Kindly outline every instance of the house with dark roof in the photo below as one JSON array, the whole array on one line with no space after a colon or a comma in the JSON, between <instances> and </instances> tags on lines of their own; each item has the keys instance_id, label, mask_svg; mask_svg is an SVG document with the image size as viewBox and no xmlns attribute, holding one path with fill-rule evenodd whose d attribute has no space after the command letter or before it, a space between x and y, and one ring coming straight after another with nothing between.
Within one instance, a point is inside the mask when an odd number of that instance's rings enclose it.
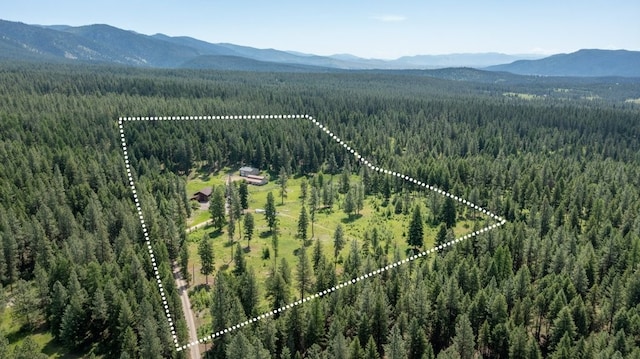
<instances>
[{"instance_id":1,"label":"house with dark roof","mask_svg":"<svg viewBox=\"0 0 640 359\"><path fill-rule=\"evenodd\" d=\"M201 203L205 203L208 202L212 193L212 188L210 187L206 187L197 192L192 196L191 200L195 200Z\"/></svg>"}]
</instances>

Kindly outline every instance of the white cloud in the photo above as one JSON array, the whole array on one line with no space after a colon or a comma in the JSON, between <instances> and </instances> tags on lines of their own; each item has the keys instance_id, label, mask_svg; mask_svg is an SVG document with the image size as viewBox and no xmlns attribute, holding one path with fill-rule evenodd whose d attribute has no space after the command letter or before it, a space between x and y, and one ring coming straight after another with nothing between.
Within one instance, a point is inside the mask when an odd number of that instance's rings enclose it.
<instances>
[{"instance_id":1,"label":"white cloud","mask_svg":"<svg viewBox=\"0 0 640 359\"><path fill-rule=\"evenodd\" d=\"M388 14L387 15L373 16L370 18L372 19L384 22L399 22L407 20L405 16Z\"/></svg>"}]
</instances>

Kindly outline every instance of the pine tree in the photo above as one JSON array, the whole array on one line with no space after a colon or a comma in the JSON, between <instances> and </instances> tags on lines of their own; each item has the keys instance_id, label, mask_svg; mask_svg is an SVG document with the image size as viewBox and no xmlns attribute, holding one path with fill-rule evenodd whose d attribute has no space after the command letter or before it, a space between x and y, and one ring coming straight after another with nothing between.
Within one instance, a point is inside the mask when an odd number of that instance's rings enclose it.
<instances>
[{"instance_id":1,"label":"pine tree","mask_svg":"<svg viewBox=\"0 0 640 359\"><path fill-rule=\"evenodd\" d=\"M331 174L332 176L338 173L338 165L334 155L333 152L331 152L327 161L327 173Z\"/></svg>"},{"instance_id":2,"label":"pine tree","mask_svg":"<svg viewBox=\"0 0 640 359\"><path fill-rule=\"evenodd\" d=\"M308 194L308 188L309 184L307 179L305 178L307 177L303 177L300 183L300 187L301 193L300 197L302 205L304 205L306 202Z\"/></svg>"},{"instance_id":3,"label":"pine tree","mask_svg":"<svg viewBox=\"0 0 640 359\"><path fill-rule=\"evenodd\" d=\"M571 359L575 357L572 352L572 340L569 333L565 333L560 340L557 345L551 357L554 359Z\"/></svg>"},{"instance_id":4,"label":"pine tree","mask_svg":"<svg viewBox=\"0 0 640 359\"><path fill-rule=\"evenodd\" d=\"M14 349L14 354L13 359L46 359L49 357L42 353L39 345L33 340L31 336L27 336L24 340L21 345L17 345Z\"/></svg>"},{"instance_id":5,"label":"pine tree","mask_svg":"<svg viewBox=\"0 0 640 359\"><path fill-rule=\"evenodd\" d=\"M18 278L18 247L15 235L12 235L6 232L3 236L4 261L5 273L5 277L8 283L13 284Z\"/></svg>"},{"instance_id":6,"label":"pine tree","mask_svg":"<svg viewBox=\"0 0 640 359\"><path fill-rule=\"evenodd\" d=\"M392 329L388 340L389 344L385 346L384 350L387 358L390 359L403 359L407 358L407 353L405 347L405 343L399 328L397 324L392 327Z\"/></svg>"},{"instance_id":7,"label":"pine tree","mask_svg":"<svg viewBox=\"0 0 640 359\"><path fill-rule=\"evenodd\" d=\"M214 270L214 258L213 247L209 238L205 233L198 246L198 255L200 256L201 264L201 268L200 270L201 274L205 275L206 285L208 285L208 275L212 274Z\"/></svg>"},{"instance_id":8,"label":"pine tree","mask_svg":"<svg viewBox=\"0 0 640 359\"><path fill-rule=\"evenodd\" d=\"M253 346L242 332L238 332L237 334L233 335L229 343L226 348L226 354L227 358L251 358L255 357L255 350Z\"/></svg>"},{"instance_id":9,"label":"pine tree","mask_svg":"<svg viewBox=\"0 0 640 359\"><path fill-rule=\"evenodd\" d=\"M250 248L250 242L252 238L255 226L253 215L251 213L247 213L244 217L244 227L245 237L247 241L247 248L251 249Z\"/></svg>"},{"instance_id":10,"label":"pine tree","mask_svg":"<svg viewBox=\"0 0 640 359\"><path fill-rule=\"evenodd\" d=\"M10 358L9 342L2 332L0 332L0 358Z\"/></svg>"},{"instance_id":11,"label":"pine tree","mask_svg":"<svg viewBox=\"0 0 640 359\"><path fill-rule=\"evenodd\" d=\"M235 220L239 220L242 214L243 207L241 198L238 187L232 182L229 186L229 194L230 204L229 217Z\"/></svg>"},{"instance_id":12,"label":"pine tree","mask_svg":"<svg viewBox=\"0 0 640 359\"><path fill-rule=\"evenodd\" d=\"M287 191L288 175L286 169L283 167L281 167L279 175L278 182L280 186L279 192L281 197L281 204L284 204L284 200L287 196Z\"/></svg>"},{"instance_id":13,"label":"pine tree","mask_svg":"<svg viewBox=\"0 0 640 359\"><path fill-rule=\"evenodd\" d=\"M322 301L315 300L317 301L313 301L310 309L308 313L308 324L306 329L305 340L305 345L310 346L316 343L320 343L323 339L325 335L325 319L324 306Z\"/></svg>"},{"instance_id":14,"label":"pine tree","mask_svg":"<svg viewBox=\"0 0 640 359\"><path fill-rule=\"evenodd\" d=\"M286 281L283 277L280 271L277 271L268 278L267 287L267 296L271 301L271 309L276 310L284 306L288 303L289 299L289 286Z\"/></svg>"},{"instance_id":15,"label":"pine tree","mask_svg":"<svg viewBox=\"0 0 640 359\"><path fill-rule=\"evenodd\" d=\"M306 252L306 247L302 246L298 251L298 260L296 268L296 279L300 292L300 299L304 298L305 292L311 291L313 287L313 271Z\"/></svg>"},{"instance_id":16,"label":"pine tree","mask_svg":"<svg viewBox=\"0 0 640 359\"><path fill-rule=\"evenodd\" d=\"M349 189L346 193L344 200L343 206L343 210L348 216L350 220L352 218L352 214L355 212L356 206L354 198L353 191Z\"/></svg>"},{"instance_id":17,"label":"pine tree","mask_svg":"<svg viewBox=\"0 0 640 359\"><path fill-rule=\"evenodd\" d=\"M12 314L17 321L29 329L33 329L38 320L39 315L40 315L38 307L38 299L34 288L31 283L25 281L21 279L17 281L17 282L13 292L14 301Z\"/></svg>"},{"instance_id":18,"label":"pine tree","mask_svg":"<svg viewBox=\"0 0 640 359\"><path fill-rule=\"evenodd\" d=\"M180 272L183 279L188 282L191 281L189 269L188 267L189 263L189 255L188 246L185 242L182 247L180 253L179 261L180 268Z\"/></svg>"},{"instance_id":19,"label":"pine tree","mask_svg":"<svg viewBox=\"0 0 640 359\"><path fill-rule=\"evenodd\" d=\"M238 192L239 193L241 208L245 210L249 208L249 198L248 183L245 181L240 181Z\"/></svg>"},{"instance_id":20,"label":"pine tree","mask_svg":"<svg viewBox=\"0 0 640 359\"><path fill-rule=\"evenodd\" d=\"M314 226L317 208L319 203L318 192L317 188L314 186L312 186L311 191L309 202L310 209L309 210L311 225L311 237L313 238L315 237L314 230Z\"/></svg>"},{"instance_id":21,"label":"pine tree","mask_svg":"<svg viewBox=\"0 0 640 359\"><path fill-rule=\"evenodd\" d=\"M161 348L162 350L162 345L159 338L157 334L157 324L154 319L149 317L145 316L142 323L142 332L140 336L140 356L143 358L162 358Z\"/></svg>"},{"instance_id":22,"label":"pine tree","mask_svg":"<svg viewBox=\"0 0 640 359\"><path fill-rule=\"evenodd\" d=\"M340 177L339 184L339 193L344 194L348 193L350 189L350 174L347 170L343 170Z\"/></svg>"},{"instance_id":23,"label":"pine tree","mask_svg":"<svg viewBox=\"0 0 640 359\"><path fill-rule=\"evenodd\" d=\"M306 241L307 237L307 229L309 220L305 206L303 204L298 220L298 230L297 234L299 239L300 238L303 242L304 243Z\"/></svg>"},{"instance_id":24,"label":"pine tree","mask_svg":"<svg viewBox=\"0 0 640 359\"><path fill-rule=\"evenodd\" d=\"M348 359L347 352L347 346L346 341L342 333L338 332L331 342L329 351L330 353L330 357L336 359Z\"/></svg>"},{"instance_id":25,"label":"pine tree","mask_svg":"<svg viewBox=\"0 0 640 359\"><path fill-rule=\"evenodd\" d=\"M355 191L355 206L356 214L359 215L361 210L364 208L364 195L365 197L364 190L364 186L363 184L359 184L354 187Z\"/></svg>"},{"instance_id":26,"label":"pine tree","mask_svg":"<svg viewBox=\"0 0 640 359\"><path fill-rule=\"evenodd\" d=\"M6 283L7 277L6 278L7 267L5 261L5 252L4 247L5 239L5 235L0 229L0 284L2 283ZM2 212L0 212L0 216L2 216ZM0 337L0 341L2 339L1 335Z\"/></svg>"},{"instance_id":27,"label":"pine tree","mask_svg":"<svg viewBox=\"0 0 640 359\"><path fill-rule=\"evenodd\" d=\"M279 248L279 242L278 238L277 231L273 231L272 234L272 246L274 254L274 266L276 262L277 263L278 252Z\"/></svg>"},{"instance_id":28,"label":"pine tree","mask_svg":"<svg viewBox=\"0 0 640 359\"><path fill-rule=\"evenodd\" d=\"M334 247L334 266L337 265L337 258L341 250L343 249L346 242L342 225L338 224L334 233L333 241Z\"/></svg>"},{"instance_id":29,"label":"pine tree","mask_svg":"<svg viewBox=\"0 0 640 359\"><path fill-rule=\"evenodd\" d=\"M244 252L241 247L240 243L237 243L235 247L234 256L234 266L233 273L235 276L239 276L246 272L247 267L245 258L244 257Z\"/></svg>"},{"instance_id":30,"label":"pine tree","mask_svg":"<svg viewBox=\"0 0 640 359\"><path fill-rule=\"evenodd\" d=\"M576 327L573 321L569 307L564 307L559 313L557 317L553 322L553 327L551 331L550 339L550 343L551 347L555 347L561 340L566 334L571 342L576 337Z\"/></svg>"},{"instance_id":31,"label":"pine tree","mask_svg":"<svg viewBox=\"0 0 640 359\"><path fill-rule=\"evenodd\" d=\"M265 218L271 232L274 232L277 224L277 214L276 210L274 197L271 191L267 195L267 201L265 205Z\"/></svg>"},{"instance_id":32,"label":"pine tree","mask_svg":"<svg viewBox=\"0 0 640 359\"><path fill-rule=\"evenodd\" d=\"M364 352L357 336L356 336L351 343L350 347L349 348L349 359L364 359Z\"/></svg>"},{"instance_id":33,"label":"pine tree","mask_svg":"<svg viewBox=\"0 0 640 359\"><path fill-rule=\"evenodd\" d=\"M456 325L455 330L456 335L453 339L454 346L461 359L471 359L474 357L475 349L475 339L469 318L466 314L461 314L463 315L458 316L458 321Z\"/></svg>"},{"instance_id":34,"label":"pine tree","mask_svg":"<svg viewBox=\"0 0 640 359\"><path fill-rule=\"evenodd\" d=\"M215 279L215 284L213 287L212 302L210 310L212 318L212 327L213 332L222 330L228 327L230 323L230 313L232 305L232 301L235 296L229 286L228 280L223 271L217 271Z\"/></svg>"},{"instance_id":35,"label":"pine tree","mask_svg":"<svg viewBox=\"0 0 640 359\"><path fill-rule=\"evenodd\" d=\"M367 359L380 359L379 353L378 352L376 343L372 336L370 336L365 347L364 354L364 358Z\"/></svg>"},{"instance_id":36,"label":"pine tree","mask_svg":"<svg viewBox=\"0 0 640 359\"><path fill-rule=\"evenodd\" d=\"M424 241L424 237L423 220L421 214L420 207L416 206L413 212L412 218L409 225L409 233L407 241L408 245L414 247L414 251L423 246Z\"/></svg>"},{"instance_id":37,"label":"pine tree","mask_svg":"<svg viewBox=\"0 0 640 359\"><path fill-rule=\"evenodd\" d=\"M319 238L318 237L315 241L313 249L312 258L312 263L314 271L317 273L318 267L323 256L322 248L321 243Z\"/></svg>"},{"instance_id":38,"label":"pine tree","mask_svg":"<svg viewBox=\"0 0 640 359\"><path fill-rule=\"evenodd\" d=\"M76 349L78 345L82 343L85 335L84 330L87 328L84 326L85 320L85 313L83 308L83 304L80 297L71 297L69 303L65 309L61 320L59 337L67 348L72 349Z\"/></svg>"},{"instance_id":39,"label":"pine tree","mask_svg":"<svg viewBox=\"0 0 640 359\"><path fill-rule=\"evenodd\" d=\"M60 327L61 323L61 317L60 313L63 313L68 303L68 294L66 288L59 282L61 281L56 281L53 286L50 305L49 304L48 319L51 331L56 337L59 332Z\"/></svg>"},{"instance_id":40,"label":"pine tree","mask_svg":"<svg viewBox=\"0 0 640 359\"><path fill-rule=\"evenodd\" d=\"M376 289L375 297L375 301L373 305L373 309L369 321L369 325L372 338L376 344L376 352L382 352L383 346L386 342L389 333L389 319L390 313L387 301L387 297L382 288L379 285Z\"/></svg>"},{"instance_id":41,"label":"pine tree","mask_svg":"<svg viewBox=\"0 0 640 359\"><path fill-rule=\"evenodd\" d=\"M227 225L227 231L228 243L231 244L233 243L234 239L235 231L235 227L236 219L232 217L231 217Z\"/></svg>"},{"instance_id":42,"label":"pine tree","mask_svg":"<svg viewBox=\"0 0 640 359\"><path fill-rule=\"evenodd\" d=\"M435 245L437 247L441 245L444 245L447 241L447 228L445 224L440 224L438 232L436 236ZM439 250L439 252L444 252L444 248Z\"/></svg>"},{"instance_id":43,"label":"pine tree","mask_svg":"<svg viewBox=\"0 0 640 359\"><path fill-rule=\"evenodd\" d=\"M332 209L334 202L335 196L334 192L334 188L331 182L328 182L330 183L326 183L323 187L322 196L322 201L324 206L328 207L329 211L332 211Z\"/></svg>"},{"instance_id":44,"label":"pine tree","mask_svg":"<svg viewBox=\"0 0 640 359\"><path fill-rule=\"evenodd\" d=\"M259 294L258 290L257 279L255 273L252 268L249 268L242 276L240 280L239 293L239 298L245 314L248 317L252 317L256 315L256 310L259 298Z\"/></svg>"},{"instance_id":45,"label":"pine tree","mask_svg":"<svg viewBox=\"0 0 640 359\"><path fill-rule=\"evenodd\" d=\"M451 197L447 196L444 202L440 215L440 219L446 226L448 228L454 227L456 223L456 212L455 201Z\"/></svg>"},{"instance_id":46,"label":"pine tree","mask_svg":"<svg viewBox=\"0 0 640 359\"><path fill-rule=\"evenodd\" d=\"M90 316L91 320L90 333L95 334L98 338L102 338L104 333L106 329L105 329L109 316L108 309L109 311L108 305L104 296L103 290L101 288L97 288L93 295L90 308L91 315Z\"/></svg>"},{"instance_id":47,"label":"pine tree","mask_svg":"<svg viewBox=\"0 0 640 359\"><path fill-rule=\"evenodd\" d=\"M525 328L521 326L512 329L509 337L509 358L518 359L527 359L527 334Z\"/></svg>"},{"instance_id":48,"label":"pine tree","mask_svg":"<svg viewBox=\"0 0 640 359\"><path fill-rule=\"evenodd\" d=\"M225 216L225 200L223 191L222 186L216 186L212 192L209 204L209 209L213 225L220 233L226 221Z\"/></svg>"},{"instance_id":49,"label":"pine tree","mask_svg":"<svg viewBox=\"0 0 640 359\"><path fill-rule=\"evenodd\" d=\"M407 358L412 359L421 359L426 350L428 343L427 338L423 329L416 318L412 318L409 329L409 341L408 346L409 350Z\"/></svg>"}]
</instances>

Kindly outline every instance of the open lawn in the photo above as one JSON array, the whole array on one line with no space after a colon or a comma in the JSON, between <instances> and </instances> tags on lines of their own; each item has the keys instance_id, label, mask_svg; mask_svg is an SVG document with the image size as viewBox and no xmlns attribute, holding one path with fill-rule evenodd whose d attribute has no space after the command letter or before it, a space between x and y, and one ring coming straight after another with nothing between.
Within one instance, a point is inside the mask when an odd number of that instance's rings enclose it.
<instances>
[{"instance_id":1,"label":"open lawn","mask_svg":"<svg viewBox=\"0 0 640 359\"><path fill-rule=\"evenodd\" d=\"M10 351L14 350L16 346L22 346L27 337L34 341L38 348L50 358L71 359L80 358L81 356L73 354L69 354L67 349L55 342L52 334L43 328L34 330L21 330L19 324L13 319L11 307L6 307L0 314L0 331L5 335L9 342L9 347Z\"/></svg>"},{"instance_id":2,"label":"open lawn","mask_svg":"<svg viewBox=\"0 0 640 359\"><path fill-rule=\"evenodd\" d=\"M186 184L187 198L191 198L193 194L207 187L212 187L223 185L225 184L227 173L227 169L225 169L216 174L206 175L193 171L189 176ZM191 227L206 222L210 217L208 210L195 209L187 222L187 226Z\"/></svg>"},{"instance_id":3,"label":"open lawn","mask_svg":"<svg viewBox=\"0 0 640 359\"><path fill-rule=\"evenodd\" d=\"M241 241L237 224L234 242L230 242L225 228L220 233L210 226L197 229L189 234L190 273L192 274L191 288L201 288L205 283L205 276L200 273L200 259L197 252L198 242L204 237L212 238L215 261L215 271L234 269L233 257L237 242L240 241L248 267L252 267L257 276L260 295L259 312L266 312L269 305L265 296L266 291L265 282L276 260L272 246L272 238L264 214L255 212L264 208L267 200L267 193L272 192L275 198L278 220L279 245L277 262L286 259L293 274L297 263L296 252L303 245L303 241L297 237L298 219L302 206L300 183L303 178L289 178L287 188L287 194L283 203L279 193L279 186L274 180L263 186L249 186L249 212L253 213L255 224L254 235L249 244L243 234ZM341 260L348 256L352 241L357 241L358 248L363 248L365 233L371 233L373 228L377 228L381 236L381 247L389 249L387 255L390 260L397 245L404 256L409 248L406 241L411 214L394 214L392 205L383 208L383 199L371 195L365 198L363 210L350 218L341 208L343 197L341 194L331 210L323 209L316 214L313 239L311 236L311 224L308 229L307 254L311 258L315 240L319 240L326 258L332 262L334 258L333 245L333 235L338 224L342 224L345 231L346 244L339 255L336 270L339 276L342 272ZM432 247L438 230L437 226L433 227L424 224L424 249ZM412 194L415 203L419 203L422 208L423 219L429 214L426 192L420 191ZM473 221L459 220L454 230L455 237L459 237L472 231ZM205 310L198 314L200 325L207 325L211 319L208 309L200 308ZM223 183L227 173L210 177L209 183ZM202 222L209 218L195 212L197 219L191 223ZM263 251L269 249L270 259L262 259ZM197 185L189 184L188 188L199 188L202 182ZM207 278L210 287L215 273ZM352 176L351 184L359 180L358 176ZM325 176L325 181L329 181L329 176ZM332 180L337 184L337 176Z\"/></svg>"}]
</instances>

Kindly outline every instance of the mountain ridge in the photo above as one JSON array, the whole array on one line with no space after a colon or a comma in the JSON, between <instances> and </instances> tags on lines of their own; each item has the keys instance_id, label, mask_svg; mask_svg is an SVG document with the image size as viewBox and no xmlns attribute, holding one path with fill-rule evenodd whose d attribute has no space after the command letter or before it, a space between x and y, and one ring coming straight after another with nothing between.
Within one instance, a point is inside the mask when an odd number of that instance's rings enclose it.
<instances>
[{"instance_id":1,"label":"mountain ridge","mask_svg":"<svg viewBox=\"0 0 640 359\"><path fill-rule=\"evenodd\" d=\"M634 51L622 50L582 49L575 52L566 54L557 54L542 59L534 60L519 60L509 64L495 65L484 68L491 71L504 71L521 75L549 76L602 77L612 76L631 77L640 77L640 52Z\"/></svg>"},{"instance_id":2,"label":"mountain ridge","mask_svg":"<svg viewBox=\"0 0 640 359\"><path fill-rule=\"evenodd\" d=\"M320 72L350 70L422 70L452 68L472 68L497 72L507 72L520 75L555 76L567 76L640 77L640 52L628 51L619 52L606 50L583 50L570 54L560 54L542 58L537 55L510 55L495 52L405 56L394 60L368 59L346 54L323 56L298 52L273 49L262 49L227 43L212 43L186 36L173 37L163 34L146 35L105 24L98 24L79 26L57 25L30 25L19 22L0 20L0 59L55 62L101 63L154 68L177 68L222 69L245 71L297 71Z\"/></svg>"}]
</instances>

